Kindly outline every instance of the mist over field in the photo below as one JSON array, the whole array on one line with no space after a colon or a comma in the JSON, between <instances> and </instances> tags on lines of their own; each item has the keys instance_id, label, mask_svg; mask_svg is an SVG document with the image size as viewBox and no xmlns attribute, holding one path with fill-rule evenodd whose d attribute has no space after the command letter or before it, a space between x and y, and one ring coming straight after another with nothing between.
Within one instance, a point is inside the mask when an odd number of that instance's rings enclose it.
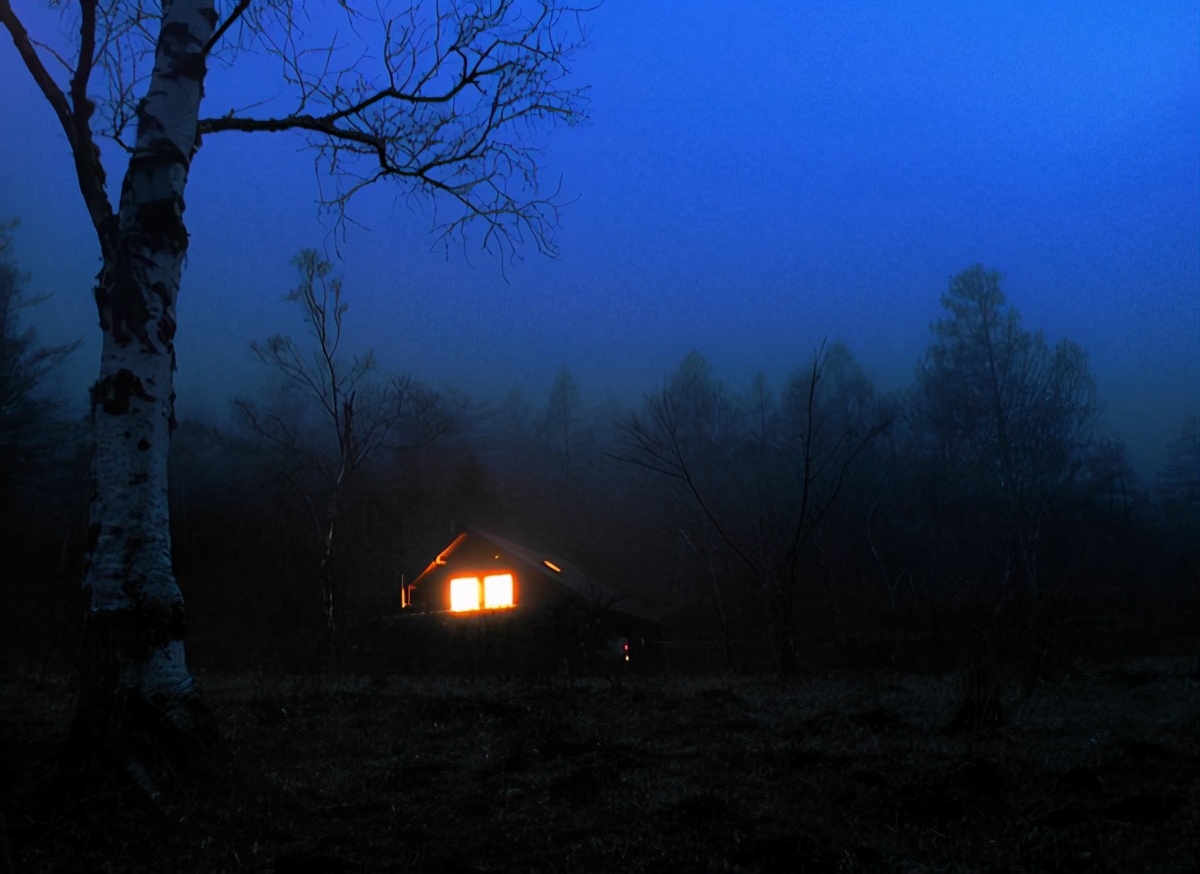
<instances>
[{"instance_id":1,"label":"mist over field","mask_svg":"<svg viewBox=\"0 0 1200 874\"><path fill-rule=\"evenodd\" d=\"M365 189L343 240L318 215L312 157L289 135L216 134L205 139L189 183L187 220L193 239L179 303L179 414L182 419L228 421L229 397L260 390L265 376L247 349L253 339L303 330L295 312L279 300L296 282L289 261L304 246L327 252L346 280L348 350L375 349L382 367L494 401L515 387L540 402L561 366L570 367L590 408L613 396L629 407L657 388L691 349L708 356L719 376L741 391L760 370L777 386L826 338L843 339L880 390L908 388L950 277L977 262L1004 273L1006 295L1029 327L1086 349L1105 408L1099 427L1126 443L1140 472L1150 476L1200 396L1200 263L1196 11L1190 4L1021 6L933 4L746 6L617 3L587 16L588 46L571 60L572 84L588 88L588 122L540 139L539 178L565 202L554 261L527 247L514 264L481 251L478 235L445 248L429 229L439 221L431 206L386 185ZM84 341L57 383L81 410L98 351L90 291L98 266L58 125L12 50L0 54L0 107L23 126L0 139L0 210L23 221L14 248L32 292L55 297L29 314L48 342ZM203 108L211 115L273 97L273 65L250 57L237 76L211 76ZM119 179L122 151L102 143L111 178ZM56 30L59 13L30 5L37 24Z\"/></svg>"},{"instance_id":2,"label":"mist over field","mask_svg":"<svg viewBox=\"0 0 1200 874\"><path fill-rule=\"evenodd\" d=\"M875 3L667 2L423 4L55 3L0 0L0 524L0 870L274 870L1094 870L1190 871L1196 856L1200 634L1200 8L1194 3ZM145 827L146 810L169 813L172 829Z\"/></svg>"}]
</instances>

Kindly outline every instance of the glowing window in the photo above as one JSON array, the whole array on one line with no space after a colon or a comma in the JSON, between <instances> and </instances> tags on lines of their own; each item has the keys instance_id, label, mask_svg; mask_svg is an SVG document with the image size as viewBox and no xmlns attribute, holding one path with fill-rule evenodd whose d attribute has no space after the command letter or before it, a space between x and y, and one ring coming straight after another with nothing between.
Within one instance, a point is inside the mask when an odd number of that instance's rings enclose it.
<instances>
[{"instance_id":1,"label":"glowing window","mask_svg":"<svg viewBox=\"0 0 1200 874\"><path fill-rule=\"evenodd\" d=\"M491 575L484 577L484 589L483 606L487 609L510 607L514 606L513 591L513 574L505 573L506 574Z\"/></svg>"},{"instance_id":2,"label":"glowing window","mask_svg":"<svg viewBox=\"0 0 1200 874\"><path fill-rule=\"evenodd\" d=\"M480 580L476 577L463 577L450 579L450 610L456 612L476 610L480 609L481 603L481 593Z\"/></svg>"}]
</instances>

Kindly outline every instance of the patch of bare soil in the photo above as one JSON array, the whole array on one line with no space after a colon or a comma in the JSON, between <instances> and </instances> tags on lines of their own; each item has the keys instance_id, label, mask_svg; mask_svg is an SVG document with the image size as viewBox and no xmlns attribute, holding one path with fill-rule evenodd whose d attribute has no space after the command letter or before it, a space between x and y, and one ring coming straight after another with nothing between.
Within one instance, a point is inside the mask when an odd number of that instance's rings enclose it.
<instances>
[{"instance_id":1,"label":"patch of bare soil","mask_svg":"<svg viewBox=\"0 0 1200 874\"><path fill-rule=\"evenodd\" d=\"M835 676L797 681L644 677L547 682L449 679L322 682L264 676L209 677L206 686L225 736L225 749L202 769L181 778L169 804L155 808L126 785L79 785L67 779L53 752L66 724L69 690L61 684L11 683L0 688L0 806L4 828L0 871L570 871L1195 871L1200 813L1200 685L1189 671L1166 663L1147 671L1076 672L1011 705L1008 726L948 733L956 707L956 678Z\"/></svg>"}]
</instances>

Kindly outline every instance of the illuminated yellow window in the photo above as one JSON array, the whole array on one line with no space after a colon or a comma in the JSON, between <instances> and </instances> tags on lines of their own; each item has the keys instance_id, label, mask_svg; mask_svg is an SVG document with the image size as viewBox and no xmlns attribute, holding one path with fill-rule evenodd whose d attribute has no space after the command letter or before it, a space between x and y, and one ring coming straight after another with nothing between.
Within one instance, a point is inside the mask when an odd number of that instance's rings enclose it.
<instances>
[{"instance_id":1,"label":"illuminated yellow window","mask_svg":"<svg viewBox=\"0 0 1200 874\"><path fill-rule=\"evenodd\" d=\"M484 576L484 590L483 607L489 609L509 607L514 606L514 596L513 576L509 573Z\"/></svg>"},{"instance_id":2,"label":"illuminated yellow window","mask_svg":"<svg viewBox=\"0 0 1200 874\"><path fill-rule=\"evenodd\" d=\"M479 610L481 605L481 591L480 580L476 577L464 577L450 579L450 610L457 612Z\"/></svg>"}]
</instances>

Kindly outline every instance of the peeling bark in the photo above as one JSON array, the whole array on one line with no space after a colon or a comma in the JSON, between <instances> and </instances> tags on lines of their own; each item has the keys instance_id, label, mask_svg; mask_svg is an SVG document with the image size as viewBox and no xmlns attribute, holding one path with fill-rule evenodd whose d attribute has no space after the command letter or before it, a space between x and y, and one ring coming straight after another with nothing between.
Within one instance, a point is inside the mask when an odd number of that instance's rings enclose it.
<instances>
[{"instance_id":1,"label":"peeling bark","mask_svg":"<svg viewBox=\"0 0 1200 874\"><path fill-rule=\"evenodd\" d=\"M137 783L154 796L153 759L145 753L165 737L188 743L209 733L211 724L184 658L185 605L172 569L166 461L174 422L175 309L189 236L183 221L185 184L197 142L197 125L205 71L203 50L212 34L215 17L212 0L177 0L165 5L152 78L138 106L137 142L123 181L114 237L98 278L95 297L103 339L99 376L91 391L94 450L91 479L89 548L83 585L86 604L87 659L73 733L74 740L95 753L124 755L123 767Z\"/></svg>"},{"instance_id":2,"label":"peeling bark","mask_svg":"<svg viewBox=\"0 0 1200 874\"><path fill-rule=\"evenodd\" d=\"M314 50L288 32L297 25L289 4L230 2L222 19L213 0L165 0L155 4L79 1L77 63L30 38L10 0L0 0L0 20L65 133L103 260L94 295L103 339L100 374L91 390L94 442L90 525L84 587L86 628L93 651L86 665L75 735L105 734L97 749L128 750L125 728L139 725L194 734L204 714L184 657L184 603L171 566L167 493L167 454L174 418L175 308L189 236L182 216L188 172L202 132L296 131L317 151L317 167L336 178L336 190L325 202L345 221L345 207L358 191L377 180L391 179L422 195L448 198L462 210L441 228L446 239L478 221L488 250L511 251L527 234L540 252L555 253L549 233L557 223L557 202L537 194L537 152L518 131L537 121L572 124L583 119L583 90L563 88L567 58L578 45L562 34L583 12L547 1L534 13L507 0L481 9L472 4L440 4L429 13L429 26L396 26L384 6L374 11L382 55L371 58L379 75L358 75L356 61L342 69L309 70L306 59ZM283 61L285 83L295 101L292 114L273 119L234 113L199 121L208 53L239 20L264 52ZM109 75L108 131L125 147L132 119L137 135L114 213L92 127L94 70ZM338 629L338 590L327 559L324 567L329 628ZM136 782L155 792L145 758L129 757L124 768ZM70 69L69 90L62 89L41 58L40 47ZM152 7L161 8L151 74L146 79L142 53L154 29ZM331 504L325 543L329 558L341 491ZM125 86L146 81L146 92L134 107ZM355 28L366 13L341 3ZM342 55L335 34L327 58Z\"/></svg>"}]
</instances>

